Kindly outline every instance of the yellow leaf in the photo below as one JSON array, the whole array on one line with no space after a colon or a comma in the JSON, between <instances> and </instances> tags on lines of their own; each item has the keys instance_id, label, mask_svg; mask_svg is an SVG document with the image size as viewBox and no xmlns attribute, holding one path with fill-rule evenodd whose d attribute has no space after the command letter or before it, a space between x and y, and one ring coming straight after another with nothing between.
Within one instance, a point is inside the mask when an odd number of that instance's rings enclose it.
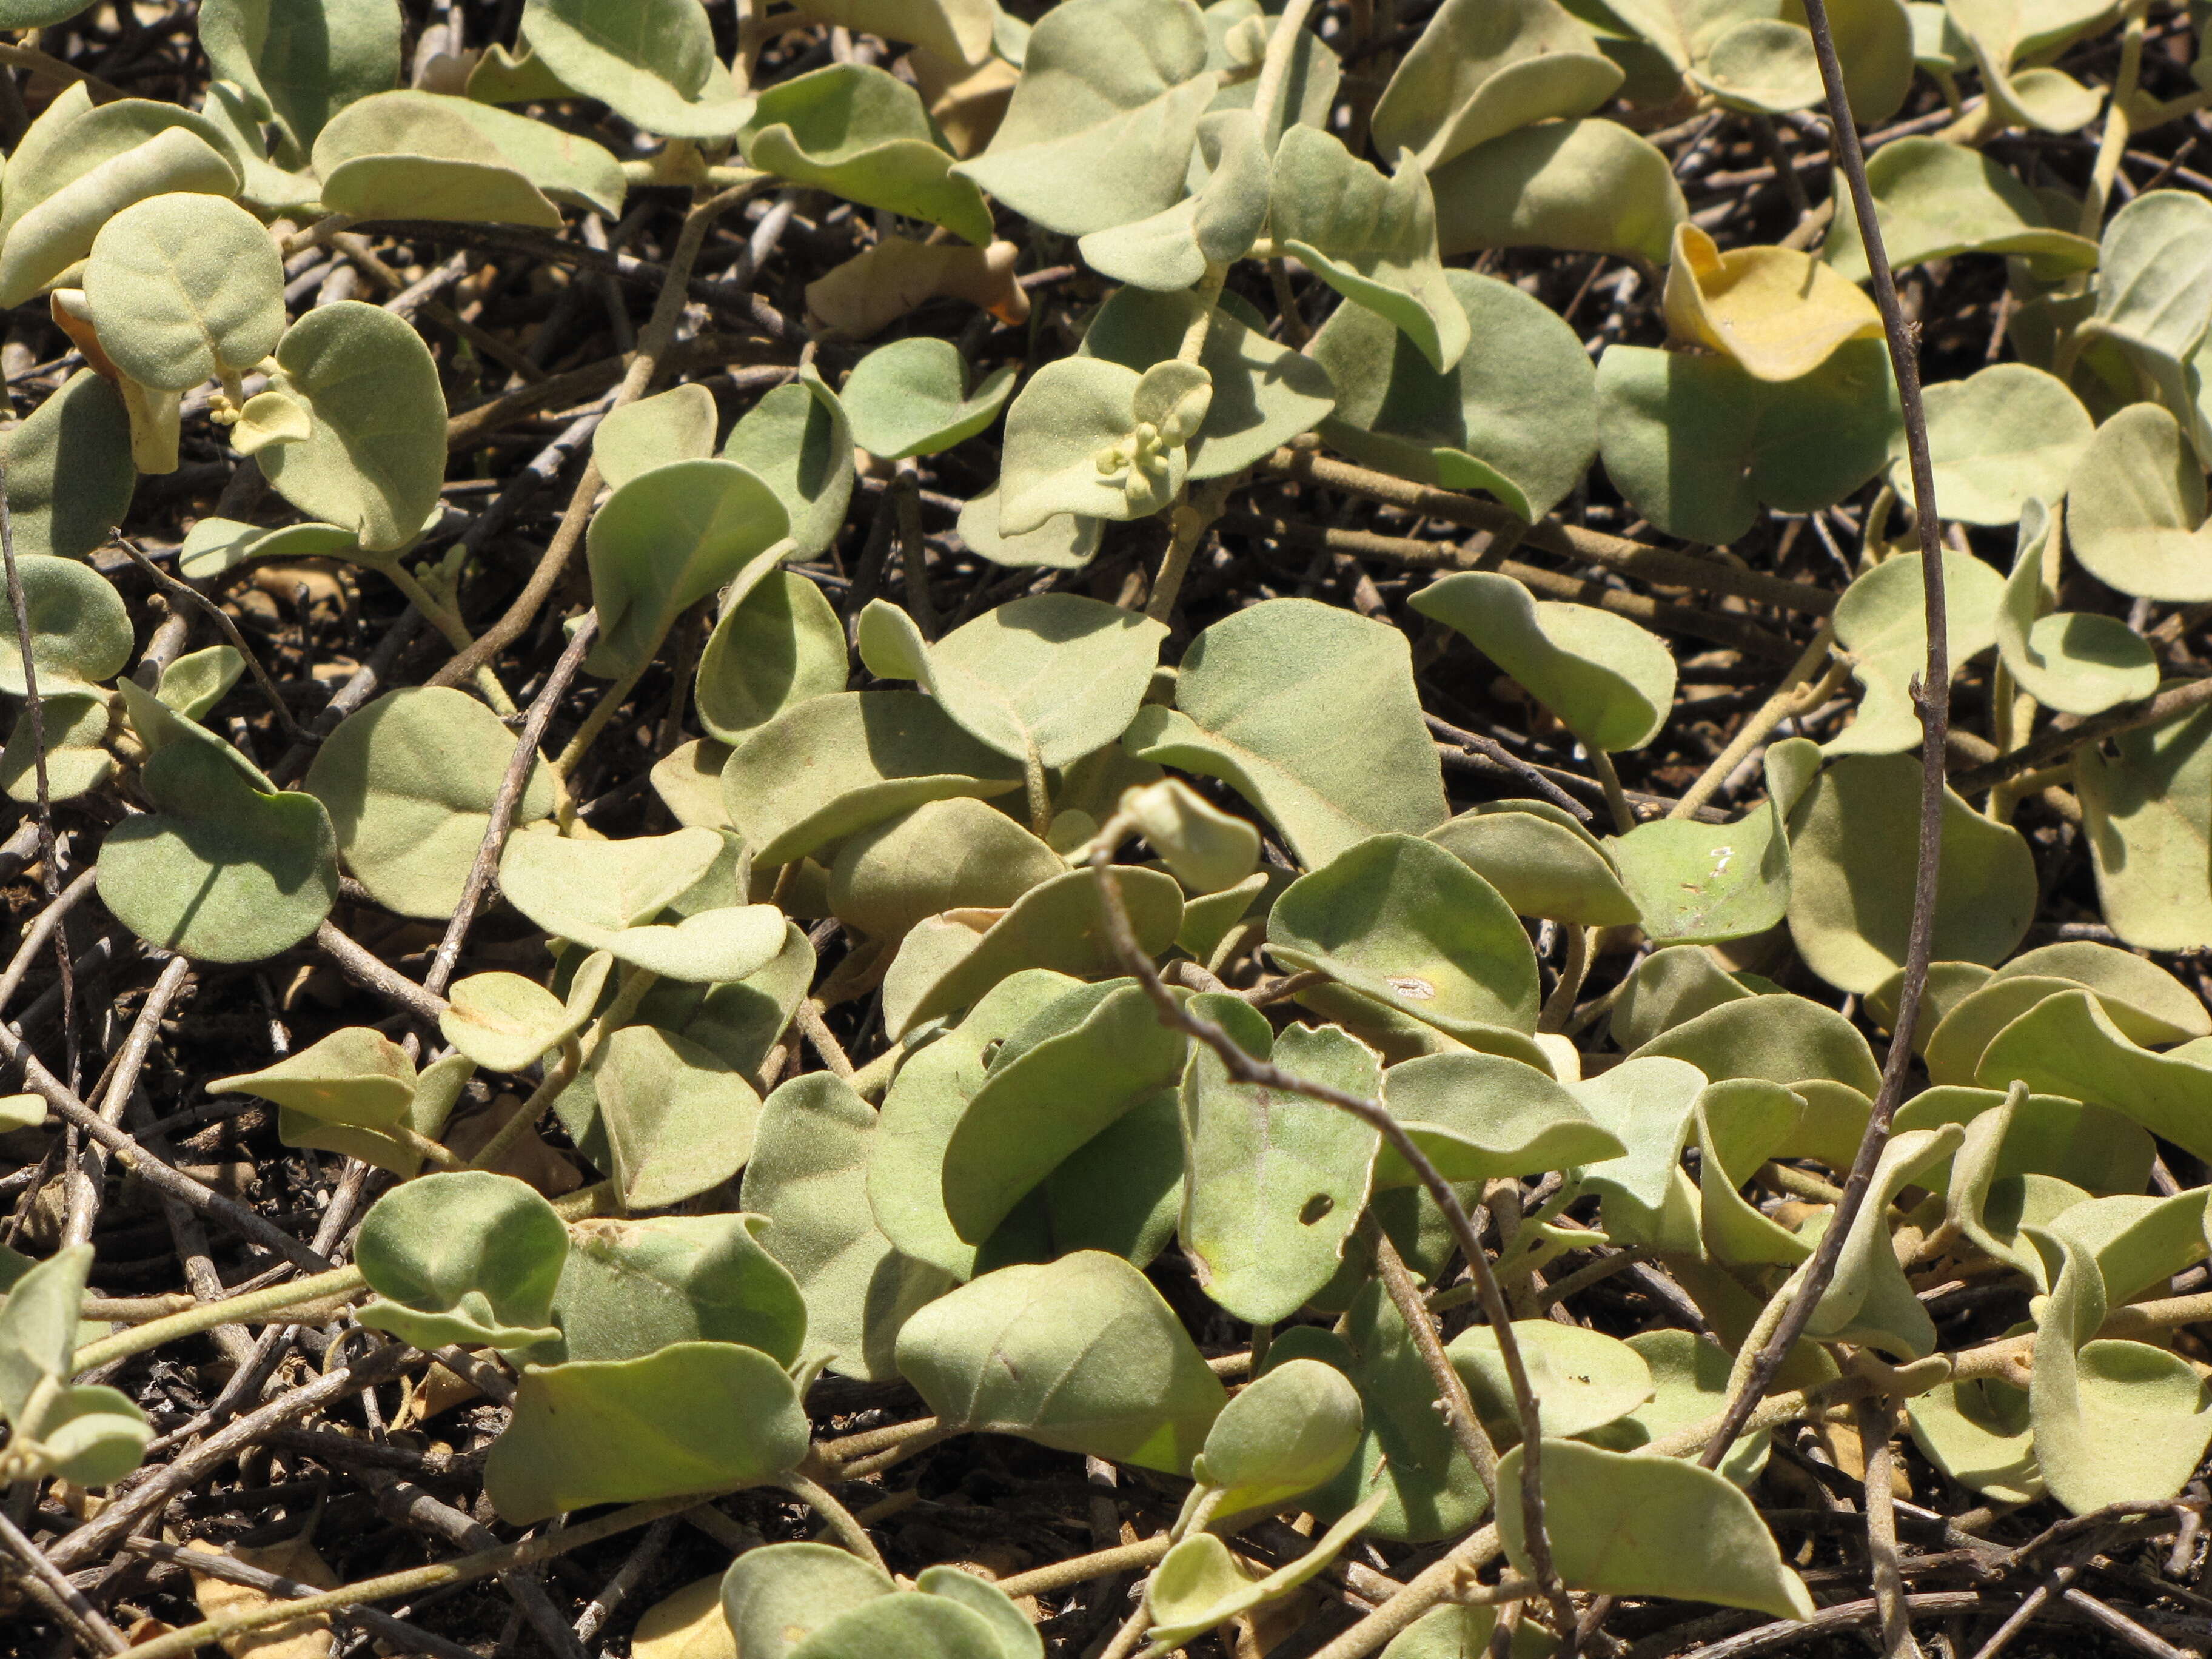
<instances>
[{"instance_id":1,"label":"yellow leaf","mask_svg":"<svg viewBox=\"0 0 2212 1659\"><path fill-rule=\"evenodd\" d=\"M1850 281L1820 261L1796 250L1755 246L1722 253L1705 232L1686 222L1677 226L1663 303L1671 338L1677 344L1703 346L1732 358L1757 380L1777 382L1792 380L1814 371L1841 345L1856 338L1881 337L1881 319L1872 301Z\"/></svg>"},{"instance_id":2,"label":"yellow leaf","mask_svg":"<svg viewBox=\"0 0 2212 1659\"><path fill-rule=\"evenodd\" d=\"M1003 59L990 56L979 66L963 65L918 48L909 53L907 61L932 119L936 122L955 155L964 159L978 153L988 144L1005 114L1021 71Z\"/></svg>"},{"instance_id":3,"label":"yellow leaf","mask_svg":"<svg viewBox=\"0 0 2212 1659\"><path fill-rule=\"evenodd\" d=\"M334 1638L327 1615L315 1614L221 1638L220 1645L231 1659L329 1659L334 1650ZM240 1563L325 1590L338 1587L337 1577L304 1534L273 1546L258 1548L234 1547L225 1552L198 1540L187 1545L187 1550L211 1555L226 1554ZM277 1599L264 1592L194 1571L196 1600L204 1617L210 1619L266 1607Z\"/></svg>"},{"instance_id":4,"label":"yellow leaf","mask_svg":"<svg viewBox=\"0 0 2212 1659\"><path fill-rule=\"evenodd\" d=\"M714 1574L688 1584L645 1612L635 1627L631 1647L632 1659L738 1659L734 1635L722 1613L720 1596L721 1575Z\"/></svg>"}]
</instances>

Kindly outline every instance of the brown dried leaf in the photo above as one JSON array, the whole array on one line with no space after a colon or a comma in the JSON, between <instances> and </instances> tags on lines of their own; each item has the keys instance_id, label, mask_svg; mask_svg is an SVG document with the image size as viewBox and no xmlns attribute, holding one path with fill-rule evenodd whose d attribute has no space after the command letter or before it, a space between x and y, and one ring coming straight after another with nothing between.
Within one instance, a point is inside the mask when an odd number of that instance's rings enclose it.
<instances>
[{"instance_id":1,"label":"brown dried leaf","mask_svg":"<svg viewBox=\"0 0 2212 1659\"><path fill-rule=\"evenodd\" d=\"M219 1638L220 1647L233 1659L329 1659L334 1650L334 1638L327 1615L313 1614L260 1629L240 1632ZM193 1540L186 1549L211 1555L227 1554L238 1562L322 1589L337 1589L340 1580L304 1534L276 1545L258 1548L234 1547L224 1552L203 1540ZM213 1619L268 1607L278 1599L261 1591L193 1571L196 1600L204 1617Z\"/></svg>"},{"instance_id":2,"label":"brown dried leaf","mask_svg":"<svg viewBox=\"0 0 2212 1659\"><path fill-rule=\"evenodd\" d=\"M534 1127L524 1132L495 1167L495 1172L519 1178L548 1197L556 1197L578 1189L584 1182L573 1162L544 1142ZM445 1138L448 1149L465 1158L473 1158L524 1103L520 1097L508 1091L497 1096L488 1108L448 1127Z\"/></svg>"},{"instance_id":3,"label":"brown dried leaf","mask_svg":"<svg viewBox=\"0 0 2212 1659\"><path fill-rule=\"evenodd\" d=\"M1030 298L1013 279L1018 249L1011 242L997 241L981 250L963 243L923 243L892 235L807 286L806 299L810 316L821 325L856 338L866 338L929 300L941 296L967 300L1011 326L1027 321Z\"/></svg>"},{"instance_id":4,"label":"brown dried leaf","mask_svg":"<svg viewBox=\"0 0 2212 1659\"><path fill-rule=\"evenodd\" d=\"M910 52L907 60L925 104L956 155L964 159L976 155L988 145L1003 118L1021 71L1003 59L992 56L973 69L918 48Z\"/></svg>"}]
</instances>

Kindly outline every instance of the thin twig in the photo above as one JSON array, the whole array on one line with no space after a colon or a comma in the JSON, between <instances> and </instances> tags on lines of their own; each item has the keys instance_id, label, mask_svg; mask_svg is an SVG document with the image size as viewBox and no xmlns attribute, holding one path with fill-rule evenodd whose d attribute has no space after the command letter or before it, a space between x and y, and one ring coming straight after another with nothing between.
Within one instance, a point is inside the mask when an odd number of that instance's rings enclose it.
<instances>
[{"instance_id":1,"label":"thin twig","mask_svg":"<svg viewBox=\"0 0 2212 1659\"><path fill-rule=\"evenodd\" d=\"M213 619L231 647L238 652L289 741L317 744L320 738L299 724L279 690L228 613L199 589L174 577L149 561L132 539L118 532L112 538L135 564L167 594L190 604Z\"/></svg>"},{"instance_id":2,"label":"thin twig","mask_svg":"<svg viewBox=\"0 0 2212 1659\"><path fill-rule=\"evenodd\" d=\"M1844 1242L1869 1188L1906 1081L1930 957L1940 860L1951 673L1940 522L1918 374L1917 332L1905 320L1887 253L1824 0L1805 0L1804 9L1821 71L1840 166L1850 187L1897 386L1905 428L1921 553L1926 644L1925 671L1914 693L1923 729L1922 783L1914 890L1897 1015L1875 1100L1839 1203L1801 1279L1794 1298L1751 1366L1723 1423L1700 1459L1706 1468L1717 1468L1807 1326L1833 1274Z\"/></svg>"},{"instance_id":3,"label":"thin twig","mask_svg":"<svg viewBox=\"0 0 2212 1659\"><path fill-rule=\"evenodd\" d=\"M455 969L463 944L500 860L512 823L553 714L562 700L599 631L596 610L586 611L529 709L515 747L492 803L485 832L465 881L463 891L422 988L429 996L442 996Z\"/></svg>"}]
</instances>

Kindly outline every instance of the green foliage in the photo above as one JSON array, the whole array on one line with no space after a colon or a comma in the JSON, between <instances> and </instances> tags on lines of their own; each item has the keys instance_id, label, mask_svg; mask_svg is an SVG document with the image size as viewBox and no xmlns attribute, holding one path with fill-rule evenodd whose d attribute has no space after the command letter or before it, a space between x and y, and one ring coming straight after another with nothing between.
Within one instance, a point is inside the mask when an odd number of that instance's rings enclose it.
<instances>
[{"instance_id":1,"label":"green foliage","mask_svg":"<svg viewBox=\"0 0 2212 1659\"><path fill-rule=\"evenodd\" d=\"M2038 1516L2174 1504L2212 1447L2189 1273L2207 1256L2212 1021L2185 959L2212 945L2212 739L2196 608L2212 599L2212 211L2172 135L2212 82L2168 50L2204 21L2074 0L1836 0L1827 9L1883 236L1919 325L1934 501L1921 500L1861 229L1814 125L1823 88L1804 12L1783 0L1448 0L1413 22L1193 0L807 0L774 17L679 0L525 0L495 40L382 0L205 0L192 20L21 0L27 121L0 176L0 300L16 318L4 525L23 607L0 783L42 833L10 838L28 903L95 871L63 991L33 949L10 972L26 1094L0 1102L17 1237L51 1258L0 1254L0 1481L116 1482L156 1443L137 1401L222 1414L195 1362L82 1384L75 1372L252 1320L354 1333L324 1361L406 1375L406 1416L325 1397L319 1438L414 1430L426 1352L488 1348L519 1377L472 1514L530 1528L580 1509L784 1486L845 1542L739 1548L698 1642L757 1659L1043 1659L1030 1609L894 1525L886 1571L836 1494L945 1438L988 1433L1192 1481L1115 1647L1159 1656L1241 1618L1261 1646L1332 1561L1412 1659L1487 1651L1498 1613L1420 1599L1536 1571L1519 1473L1539 1451L1550 1554L1571 1592L1809 1616L1801 1527L1761 1518L1771 1437L1881 1391L1948 1483ZM111 1173L166 1206L192 1296L101 1328L135 1280ZM1697 1457L1826 1237L1836 1255L1755 1428ZM1903 1022L1927 744L1939 748L1932 955L1908 1052L1879 1062ZM356 1267L285 1304L266 1230L353 1206L364 1164L382 1172L356 1232L316 1235L315 1255ZM1925 530L1941 547L1954 700L1948 750L1927 732ZM117 1521L61 1530L26 1486L10 1507L75 1584ZM253 1186L178 1158L217 1142L281 1148ZM1559 1636L1547 1587L1518 1585L1517 1653ZM960 1448L921 1487L984 1495Z\"/></svg>"}]
</instances>

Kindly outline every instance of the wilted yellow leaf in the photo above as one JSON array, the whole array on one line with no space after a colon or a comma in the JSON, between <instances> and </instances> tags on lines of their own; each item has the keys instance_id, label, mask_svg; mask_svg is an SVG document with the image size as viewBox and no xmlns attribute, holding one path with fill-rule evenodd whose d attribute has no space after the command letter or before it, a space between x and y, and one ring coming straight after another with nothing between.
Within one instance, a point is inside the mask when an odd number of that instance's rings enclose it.
<instances>
[{"instance_id":1,"label":"wilted yellow leaf","mask_svg":"<svg viewBox=\"0 0 2212 1659\"><path fill-rule=\"evenodd\" d=\"M651 1607L640 1619L632 1640L632 1659L738 1659L734 1636L722 1612L720 1598L721 1575L717 1574L692 1582Z\"/></svg>"},{"instance_id":2,"label":"wilted yellow leaf","mask_svg":"<svg viewBox=\"0 0 2212 1659\"><path fill-rule=\"evenodd\" d=\"M1030 310L1029 295L1014 281L1013 270L1019 250L1011 242L997 241L982 249L961 243L923 243L892 235L811 283L806 289L807 310L819 324L856 338L868 337L930 299L943 296L968 300L1012 326L1026 321Z\"/></svg>"},{"instance_id":3,"label":"wilted yellow leaf","mask_svg":"<svg viewBox=\"0 0 2212 1659\"><path fill-rule=\"evenodd\" d=\"M1755 379L1777 382L1796 380L1819 368L1839 346L1853 339L1881 336L1881 319L1872 301L1854 284L1823 263L1801 252L1776 246L1750 246L1722 253L1708 234L1690 223L1677 226L1663 306L1671 337L1676 343L1705 346L1734 359Z\"/></svg>"},{"instance_id":4,"label":"wilted yellow leaf","mask_svg":"<svg viewBox=\"0 0 2212 1659\"><path fill-rule=\"evenodd\" d=\"M240 1632L219 1638L219 1644L230 1659L329 1659L334 1650L334 1638L327 1615L314 1614L260 1629ZM322 1589L336 1589L339 1580L305 1534L261 1549L234 1547L225 1552L198 1540L187 1545L187 1550L211 1555L226 1555L243 1564ZM276 1600L264 1592L193 1571L196 1600L204 1616L211 1619L268 1607Z\"/></svg>"}]
</instances>

